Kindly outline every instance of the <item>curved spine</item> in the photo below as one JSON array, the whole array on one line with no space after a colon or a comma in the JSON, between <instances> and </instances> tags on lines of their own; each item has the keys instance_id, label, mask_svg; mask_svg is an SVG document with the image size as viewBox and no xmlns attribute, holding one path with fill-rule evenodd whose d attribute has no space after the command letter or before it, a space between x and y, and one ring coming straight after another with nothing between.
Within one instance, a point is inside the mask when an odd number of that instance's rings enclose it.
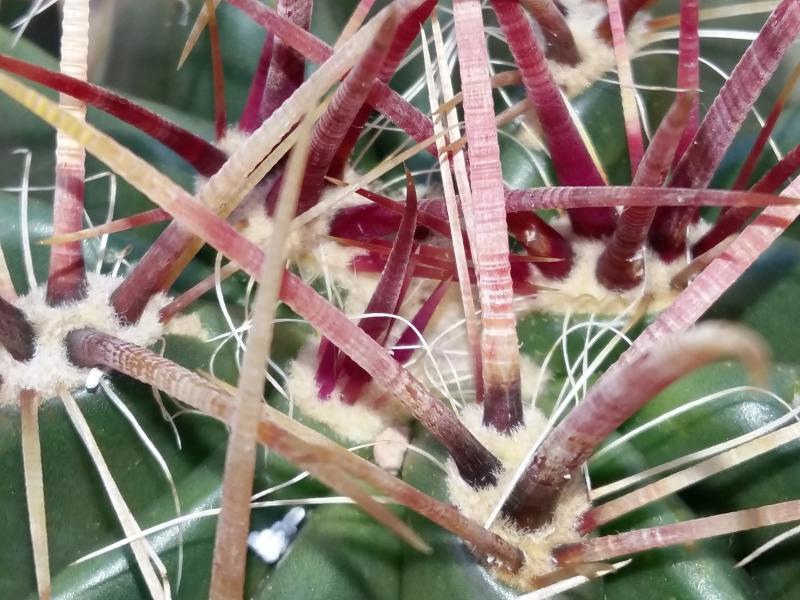
<instances>
[{"instance_id":1,"label":"curved spine","mask_svg":"<svg viewBox=\"0 0 800 600\"><path fill-rule=\"evenodd\" d=\"M460 514L454 507L430 497L354 453L349 452L315 431L302 425L264 404L259 421L259 442L318 474L320 450L338 471L356 477L474 545L481 554L498 558L515 570L521 565L523 558L520 551L501 538ZM71 332L67 337L67 348L71 360L81 367L106 366L160 389L184 403L225 422L229 421L235 408L234 398L217 385L182 367L148 350L96 331L83 329ZM298 451L298 442L316 446L317 452ZM338 483L322 479L335 490Z\"/></svg>"},{"instance_id":2,"label":"curved spine","mask_svg":"<svg viewBox=\"0 0 800 600\"><path fill-rule=\"evenodd\" d=\"M571 475L583 464L608 435L661 391L680 377L702 366L730 357L738 358L747 367L754 379L761 381L766 379L769 368L768 350L762 339L741 327L719 323L707 322L690 331L665 338L656 347L651 347L623 366L608 372L592 388L586 397L545 439L534 455L528 471L537 485L526 490L527 502L523 504L512 504L506 509L527 527L536 528L548 520L563 488L570 480Z\"/></svg>"}]
</instances>

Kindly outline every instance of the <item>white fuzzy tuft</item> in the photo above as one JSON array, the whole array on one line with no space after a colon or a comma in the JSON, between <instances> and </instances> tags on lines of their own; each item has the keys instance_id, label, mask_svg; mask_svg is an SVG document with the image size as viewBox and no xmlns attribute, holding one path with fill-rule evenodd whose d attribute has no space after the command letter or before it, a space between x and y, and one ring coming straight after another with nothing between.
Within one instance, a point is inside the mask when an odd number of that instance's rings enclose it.
<instances>
[{"instance_id":1,"label":"white fuzzy tuft","mask_svg":"<svg viewBox=\"0 0 800 600\"><path fill-rule=\"evenodd\" d=\"M542 385L549 380L549 372L527 355L520 353L520 360L521 397L524 404L530 403L534 400L540 385L540 379Z\"/></svg>"},{"instance_id":2,"label":"white fuzzy tuft","mask_svg":"<svg viewBox=\"0 0 800 600\"><path fill-rule=\"evenodd\" d=\"M315 220L302 229L291 231L286 242L286 254L288 261L302 269L317 266L315 250L323 241L328 229L328 224L321 220ZM239 222L240 233L250 241L261 248L266 246L273 233L273 222L261 205L252 205Z\"/></svg>"},{"instance_id":3,"label":"white fuzzy tuft","mask_svg":"<svg viewBox=\"0 0 800 600\"><path fill-rule=\"evenodd\" d=\"M616 60L612 46L596 34L597 27L607 14L606 4L602 2L588 2L584 0L561 0L561 4L567 10L566 21L573 34L580 59L579 63L574 67L549 60L550 70L555 80L569 97L577 96L608 72L616 69ZM644 36L647 31L645 16L640 12L632 21L627 29L627 42L631 56L644 44Z\"/></svg>"},{"instance_id":4,"label":"white fuzzy tuft","mask_svg":"<svg viewBox=\"0 0 800 600\"><path fill-rule=\"evenodd\" d=\"M236 153L245 143L249 136L249 135L234 126L227 129L224 134L223 137L215 142L215 146L230 156Z\"/></svg>"},{"instance_id":5,"label":"white fuzzy tuft","mask_svg":"<svg viewBox=\"0 0 800 600\"><path fill-rule=\"evenodd\" d=\"M386 395L374 384L367 385L357 403L353 405L344 404L340 393L336 389L326 401L320 399L315 378L317 367L318 340L306 345L290 366L287 386L289 395L297 408L306 416L326 425L343 437L355 443L371 442L376 440L381 433L390 428L404 425L410 419L399 401Z\"/></svg>"},{"instance_id":6,"label":"white fuzzy tuft","mask_svg":"<svg viewBox=\"0 0 800 600\"><path fill-rule=\"evenodd\" d=\"M482 408L471 404L461 414L461 420L466 426L501 462L505 469L499 477L498 485L475 490L462 480L452 460L448 461L448 485L449 497L462 513L480 523L486 522L513 476L514 472L547 423L545 416L535 408L528 408L525 413L525 425L508 436L500 434L493 429L482 426ZM517 573L511 574L502 569L494 569L497 577L520 589L529 589L535 579L553 571L555 566L551 557L551 551L554 546L579 541L581 537L574 526L577 517L590 508L584 483L579 477L563 491L552 521L535 531L522 530L503 518L498 518L490 529L524 551L526 562Z\"/></svg>"},{"instance_id":7,"label":"white fuzzy tuft","mask_svg":"<svg viewBox=\"0 0 800 600\"><path fill-rule=\"evenodd\" d=\"M208 339L210 335L203 325L199 315L195 313L180 314L173 317L165 324L163 333L167 334L184 336L202 340Z\"/></svg>"},{"instance_id":8,"label":"white fuzzy tuft","mask_svg":"<svg viewBox=\"0 0 800 600\"><path fill-rule=\"evenodd\" d=\"M287 260L298 270L302 278L309 283L323 277L331 284L348 291L358 289L364 285L358 285L362 279L353 272L351 265L353 258L366 252L360 248L344 246L328 238L331 218L336 211L331 212L306 224L290 232L286 245ZM258 187L249 193L231 217L231 220L239 225L241 234L259 247L265 247L273 231L272 220L264 210L264 190ZM357 194L352 194L346 198L337 206L337 210L347 207L368 204L368 200ZM320 202L324 202L330 195L338 194L338 188L328 187L323 193ZM349 170L347 177L354 179L359 176ZM372 290L377 279L368 287Z\"/></svg>"},{"instance_id":9,"label":"white fuzzy tuft","mask_svg":"<svg viewBox=\"0 0 800 600\"><path fill-rule=\"evenodd\" d=\"M110 296L123 279L91 273L87 274L88 285L87 298L78 302L52 307L45 302L45 289L41 286L13 303L24 312L36 332L35 354L31 360L21 363L12 358L5 349L0 348L0 375L3 381L0 387L0 405L16 402L20 391L27 389L36 391L44 399L56 396L60 387L72 389L84 386L90 369L76 367L67 359L64 338L72 330L83 328L92 328L142 346L150 346L162 335L162 326L159 320L159 312L167 303L166 295L158 295L151 299L142 317L137 324L125 327L121 326L109 301Z\"/></svg>"},{"instance_id":10,"label":"white fuzzy tuft","mask_svg":"<svg viewBox=\"0 0 800 600\"><path fill-rule=\"evenodd\" d=\"M673 277L687 265L688 260L680 259L665 264L652 251L645 256L645 277L643 283L633 289L625 291L609 290L598 281L596 275L597 262L607 243L574 236L566 218L559 218L549 223L568 239L575 254L573 267L567 277L562 280L544 278L539 281L545 288L525 304L526 309L562 315L567 312L613 314L623 311L645 295L649 296L648 310L654 312L664 309L672 302L679 292L670 286ZM689 245L704 234L710 225L702 221L689 227Z\"/></svg>"},{"instance_id":11,"label":"white fuzzy tuft","mask_svg":"<svg viewBox=\"0 0 800 600\"><path fill-rule=\"evenodd\" d=\"M248 545L268 564L274 564L286 551L291 541L296 534L299 526L305 517L306 513L305 509L301 507L294 507L280 520L276 522L269 528L259 531L252 531L248 537Z\"/></svg>"}]
</instances>

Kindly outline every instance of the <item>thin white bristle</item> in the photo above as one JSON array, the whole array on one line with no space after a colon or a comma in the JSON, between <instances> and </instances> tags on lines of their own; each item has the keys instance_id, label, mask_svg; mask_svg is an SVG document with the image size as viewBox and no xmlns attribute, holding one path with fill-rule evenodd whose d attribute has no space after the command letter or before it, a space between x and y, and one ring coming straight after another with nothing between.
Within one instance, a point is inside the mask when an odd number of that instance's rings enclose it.
<instances>
[{"instance_id":1,"label":"thin white bristle","mask_svg":"<svg viewBox=\"0 0 800 600\"><path fill-rule=\"evenodd\" d=\"M700 29L699 34L701 39L718 39L748 41L753 42L759 33L746 30L726 29ZM643 47L646 47L663 41L678 40L680 33L679 31L668 30L662 31L649 32L643 36Z\"/></svg>"},{"instance_id":2,"label":"thin white bristle","mask_svg":"<svg viewBox=\"0 0 800 600\"><path fill-rule=\"evenodd\" d=\"M23 161L23 170L21 182L19 187L20 191L20 225L23 259L29 290L33 290L37 287L37 283L32 260L30 234L29 236L28 215L29 185L32 154L29 150L21 148L12 151L12 154L21 154L24 156Z\"/></svg>"},{"instance_id":3,"label":"thin white bristle","mask_svg":"<svg viewBox=\"0 0 800 600\"><path fill-rule=\"evenodd\" d=\"M800 534L800 526L796 526L774 537L765 543L761 545L736 564L735 567L744 567L765 553L782 543Z\"/></svg>"},{"instance_id":4,"label":"thin white bristle","mask_svg":"<svg viewBox=\"0 0 800 600\"><path fill-rule=\"evenodd\" d=\"M122 401L113 389L102 377L99 385L121 414L129 423L137 436L145 447L147 451L155 461L167 481L176 515L181 515L181 505L174 479L167 463L148 435L141 426L132 412ZM176 592L180 590L183 568L184 553L182 532L178 530L177 534L178 546L177 561Z\"/></svg>"},{"instance_id":5,"label":"thin white bristle","mask_svg":"<svg viewBox=\"0 0 800 600\"><path fill-rule=\"evenodd\" d=\"M517 597L517 600L546 600L557 596L563 593L577 588L595 578L599 578L615 573L631 563L633 559L625 560L610 564L606 569L597 572L594 578L590 578L584 575L577 575Z\"/></svg>"},{"instance_id":6,"label":"thin white bristle","mask_svg":"<svg viewBox=\"0 0 800 600\"><path fill-rule=\"evenodd\" d=\"M705 66L725 81L730 78L730 74L720 67L711 61L701 56L699 59L700 64ZM664 49L662 50L642 50L631 58L633 59L643 58L648 56L667 55L678 55L678 50ZM783 154L772 136L769 136L769 145L775 157L778 161L783 158ZM762 129L765 125L765 120L757 109L754 106L750 111Z\"/></svg>"},{"instance_id":7,"label":"thin white bristle","mask_svg":"<svg viewBox=\"0 0 800 600\"><path fill-rule=\"evenodd\" d=\"M10 28L17 31L12 42L12 48L15 47L24 34L30 24L34 18L56 4L59 0L34 0L31 5L28 11L12 23Z\"/></svg>"},{"instance_id":8,"label":"thin white bristle","mask_svg":"<svg viewBox=\"0 0 800 600\"><path fill-rule=\"evenodd\" d=\"M118 488L98 446L89 426L75 401L69 392L62 390L60 395L68 415L79 436L92 459L123 530L128 536L141 536L141 530ZM148 542L138 538L131 546L138 566L143 576L151 597L155 600L170 598L169 585L164 566Z\"/></svg>"},{"instance_id":9,"label":"thin white bristle","mask_svg":"<svg viewBox=\"0 0 800 600\"><path fill-rule=\"evenodd\" d=\"M792 409L784 400L769 390L752 386L738 386L706 395L690 402L682 404L671 410L637 427L604 446L593 455L590 460L594 460L609 452L623 444L669 420L714 401L719 400L738 393L747 392L761 394L778 402L790 410Z\"/></svg>"},{"instance_id":10,"label":"thin white bristle","mask_svg":"<svg viewBox=\"0 0 800 600\"><path fill-rule=\"evenodd\" d=\"M761 436L800 416L800 406L784 415L752 431L732 439L670 461L601 487L592 491L592 499L595 500L618 492L638 484L642 481L679 468L685 465L693 463L736 447Z\"/></svg>"},{"instance_id":11,"label":"thin white bristle","mask_svg":"<svg viewBox=\"0 0 800 600\"><path fill-rule=\"evenodd\" d=\"M149 536L176 526L199 519L218 516L220 512L220 508L213 508L198 511L167 521L145 529L140 532L122 539L84 556L72 563L74 566L94 559L115 550L144 539ZM327 496L325 497L276 500L253 502L249 505L251 509L301 506L332 505L349 505L355 503L351 498L343 496ZM374 501L386 504L392 504L391 499L373 496Z\"/></svg>"}]
</instances>

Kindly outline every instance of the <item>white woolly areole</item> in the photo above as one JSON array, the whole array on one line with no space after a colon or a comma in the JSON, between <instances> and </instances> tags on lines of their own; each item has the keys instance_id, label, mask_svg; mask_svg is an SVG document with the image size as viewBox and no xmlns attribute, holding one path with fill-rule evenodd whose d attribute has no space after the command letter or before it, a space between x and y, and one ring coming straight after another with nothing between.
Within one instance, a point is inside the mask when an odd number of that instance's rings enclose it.
<instances>
[{"instance_id":1,"label":"white woolly areole","mask_svg":"<svg viewBox=\"0 0 800 600\"><path fill-rule=\"evenodd\" d=\"M230 156L236 153L244 144L248 138L250 136L235 126L227 129L221 139L217 140L214 144L217 148L221 150Z\"/></svg>"},{"instance_id":2,"label":"white woolly areole","mask_svg":"<svg viewBox=\"0 0 800 600\"><path fill-rule=\"evenodd\" d=\"M173 317L163 326L163 334L177 335L194 338L200 340L206 340L211 336L205 328L200 317L197 313L190 313L188 314L180 314Z\"/></svg>"},{"instance_id":3,"label":"white woolly areole","mask_svg":"<svg viewBox=\"0 0 800 600\"><path fill-rule=\"evenodd\" d=\"M552 60L548 61L553 78L562 88L569 97L575 96L597 81L606 73L616 68L616 59L612 46L605 40L599 37L596 32L597 27L607 15L607 7L605 2L581 0L561 0L560 4L567 10L566 21L573 36L580 59L579 63L574 67ZM642 47L647 30L645 14L639 13L632 20L627 29L627 45L631 56Z\"/></svg>"},{"instance_id":4,"label":"white woolly areole","mask_svg":"<svg viewBox=\"0 0 800 600\"><path fill-rule=\"evenodd\" d=\"M318 362L319 339L304 346L296 359L289 365L287 389L291 401L304 415L329 427L343 437L355 443L373 442L386 429L401 426L409 421L409 417L401 403L374 384L367 384L357 402L352 405L344 403L340 391L335 389L327 400L320 399L315 376Z\"/></svg>"},{"instance_id":5,"label":"white woolly areole","mask_svg":"<svg viewBox=\"0 0 800 600\"><path fill-rule=\"evenodd\" d=\"M671 287L672 280L689 262L688 258L677 259L670 263L664 263L652 250L644 255L644 278L641 284L629 290L622 291L609 289L599 282L596 276L597 263L607 244L607 240L593 240L577 236L572 231L567 218L558 218L549 223L568 240L574 252L574 261L572 269L564 279L541 278L537 281L545 288L524 304L526 309L562 315L567 312L613 314L623 311L648 295L647 311L656 312L668 307L681 290ZM690 225L687 238L689 247L709 229L709 223L701 222Z\"/></svg>"},{"instance_id":6,"label":"white woolly areole","mask_svg":"<svg viewBox=\"0 0 800 600\"><path fill-rule=\"evenodd\" d=\"M328 231L328 223L320 219L316 219L303 227L291 230L287 238L285 248L287 260L298 268L305 278L316 278L322 274L320 246L340 246L326 238ZM240 233L250 241L261 248L266 246L274 231L273 221L261 205L252 205L237 224L240 228ZM326 259L332 261L325 266L336 271L347 268L352 257L361 251L356 249L344 248L336 254L331 251L324 253Z\"/></svg>"},{"instance_id":7,"label":"white woolly areole","mask_svg":"<svg viewBox=\"0 0 800 600\"><path fill-rule=\"evenodd\" d=\"M361 278L354 273L351 266L353 258L366 252L362 249L343 245L329 238L330 221L338 210L348 207L369 204L368 200L357 194L350 194L337 205L336 210L332 210L297 228L293 225L286 242L286 251L287 261L297 269L301 277L308 283L321 278L326 280L329 286L335 286L349 291L358 288ZM261 248L265 248L273 232L272 218L266 214L264 207L264 188L258 187L249 193L231 217L231 221L235 223L244 237ZM332 196L338 194L339 188L329 187L324 190L319 202L324 202ZM347 177L355 179L359 176L352 171L348 171ZM230 132L232 139L239 139ZM235 131L236 135L242 136L241 132Z\"/></svg>"},{"instance_id":8,"label":"white woolly areole","mask_svg":"<svg viewBox=\"0 0 800 600\"><path fill-rule=\"evenodd\" d=\"M534 401L538 390L545 383L549 380L550 376L549 372L527 355L520 353L520 369L521 395L523 403Z\"/></svg>"},{"instance_id":9,"label":"white woolly areole","mask_svg":"<svg viewBox=\"0 0 800 600\"><path fill-rule=\"evenodd\" d=\"M498 485L475 490L462 480L452 459L448 460L448 486L449 498L463 514L480 523L485 523L508 486L516 469L546 426L547 418L537 408L527 408L525 412L525 424L508 437L482 425L482 408L474 404L467 407L460 415L462 421L478 440L500 460L505 470L498 476ZM536 579L553 571L555 566L551 557L551 549L558 545L579 541L581 536L574 527L577 518L590 507L584 483L581 479L577 479L566 487L560 498L552 520L535 531L522 530L502 517L498 517L490 530L524 551L525 563L519 571L513 574L504 569L493 569L494 576L520 589L531 589Z\"/></svg>"},{"instance_id":10,"label":"white woolly areole","mask_svg":"<svg viewBox=\"0 0 800 600\"><path fill-rule=\"evenodd\" d=\"M123 279L89 272L87 276L87 295L84 300L55 307L49 306L45 300L46 288L41 286L14 301L14 305L22 310L34 329L36 336L35 355L27 362L17 362L4 348L0 348L0 374L3 380L0 390L0 406L16 402L20 391L27 389L37 391L43 400L57 395L61 387L72 389L83 386L91 369L79 368L69 361L66 354L65 337L71 331L82 328L91 328L141 346L150 346L162 335L162 326L159 320L159 311L167 304L168 298L161 293L150 300L139 322L130 326L121 326L109 301L111 294Z\"/></svg>"},{"instance_id":11,"label":"white woolly areole","mask_svg":"<svg viewBox=\"0 0 800 600\"><path fill-rule=\"evenodd\" d=\"M357 443L376 441L387 430L399 427L409 422L410 417L400 401L388 395L378 385L371 383L365 386L361 396L354 405L345 404L339 391L335 390L327 400L320 400L315 377L318 365L319 339L314 339L305 345L288 369L288 390L291 400L305 415L328 426L342 436ZM356 317L363 314L378 282L378 276L374 274L357 275L349 269L341 272L342 278L336 282L347 290L344 306L346 314ZM433 288L435 282L419 281L410 289L399 313L408 320L412 319ZM441 390L441 379L430 376L424 359L413 363L411 370L414 375L424 380L427 376L432 388ZM406 329L406 322L395 322L391 334L384 346L388 352ZM435 330L436 323L443 330L446 322L442 320L438 310L430 326ZM425 334L426 339L436 334ZM452 303L442 303L448 306Z\"/></svg>"},{"instance_id":12,"label":"white woolly areole","mask_svg":"<svg viewBox=\"0 0 800 600\"><path fill-rule=\"evenodd\" d=\"M428 349L417 349L406 365L409 371L421 381L425 382L430 392L450 405L458 406L474 401L475 385L473 374L473 362L468 343L459 287L452 283L423 333ZM354 405L343 404L338 393L333 394L329 401L319 401L314 377L318 363L318 341L314 340L305 346L289 369L289 391L294 402L303 413L327 425L345 437L356 442L373 441L388 427L408 422L409 418L399 400L386 401L377 385L365 387L364 397ZM349 270L340 281L348 290L344 305L346 314L356 317L363 314L378 281L376 274L356 274ZM429 280L421 280L413 282L398 313L410 322L439 282ZM532 399L539 385L549 378L536 362L524 355L520 355L522 397L526 400ZM407 328L407 322L398 320L384 346L389 352ZM422 345L417 338L413 343Z\"/></svg>"},{"instance_id":13,"label":"white woolly areole","mask_svg":"<svg viewBox=\"0 0 800 600\"><path fill-rule=\"evenodd\" d=\"M296 266L304 280L311 281L321 277L326 277L335 283L352 272L350 265L353 257L364 252L357 248L345 247L327 238L331 219L337 210L331 210L301 227L291 231L286 243L286 254L288 262ZM272 218L267 215L264 206L266 192L263 185L258 185L245 196L230 217L230 221L237 226L244 237L261 248L265 247L273 231ZM228 129L223 137L214 144L231 156L244 145L249 136L237 128L233 127ZM369 203L368 200L357 194L351 194L337 205L337 209ZM329 186L323 192L320 202L339 192L338 188ZM198 190L207 182L207 178L198 176L195 183ZM360 177L354 171L348 170L345 176L346 181Z\"/></svg>"},{"instance_id":14,"label":"white woolly areole","mask_svg":"<svg viewBox=\"0 0 800 600\"><path fill-rule=\"evenodd\" d=\"M344 246L328 237L329 220L316 219L301 227L291 231L286 241L286 251L287 261L296 269L303 280L309 283L323 278L331 286L357 293L362 288L374 289L377 279L369 274L365 277L359 277L354 273L351 265L354 258L366 251L355 247ZM247 239L263 249L266 245L274 230L272 218L267 215L261 203L251 203L238 222L241 234Z\"/></svg>"}]
</instances>

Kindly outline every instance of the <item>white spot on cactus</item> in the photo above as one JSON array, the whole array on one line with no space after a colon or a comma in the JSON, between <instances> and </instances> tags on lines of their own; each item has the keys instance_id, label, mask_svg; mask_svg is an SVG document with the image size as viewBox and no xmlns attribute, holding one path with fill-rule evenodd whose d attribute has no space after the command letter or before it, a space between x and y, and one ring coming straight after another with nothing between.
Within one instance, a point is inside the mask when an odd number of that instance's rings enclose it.
<instances>
[{"instance_id":1,"label":"white spot on cactus","mask_svg":"<svg viewBox=\"0 0 800 600\"><path fill-rule=\"evenodd\" d=\"M86 379L85 387L88 392L93 393L100 385L102 379L104 375L103 371L97 368L92 368L89 373Z\"/></svg>"},{"instance_id":2,"label":"white spot on cactus","mask_svg":"<svg viewBox=\"0 0 800 600\"><path fill-rule=\"evenodd\" d=\"M270 528L257 532L251 532L248 537L248 546L268 564L272 564L278 561L288 548L289 544L296 534L299 526L305 517L306 511L301 507L294 507L283 518L275 523Z\"/></svg>"}]
</instances>

